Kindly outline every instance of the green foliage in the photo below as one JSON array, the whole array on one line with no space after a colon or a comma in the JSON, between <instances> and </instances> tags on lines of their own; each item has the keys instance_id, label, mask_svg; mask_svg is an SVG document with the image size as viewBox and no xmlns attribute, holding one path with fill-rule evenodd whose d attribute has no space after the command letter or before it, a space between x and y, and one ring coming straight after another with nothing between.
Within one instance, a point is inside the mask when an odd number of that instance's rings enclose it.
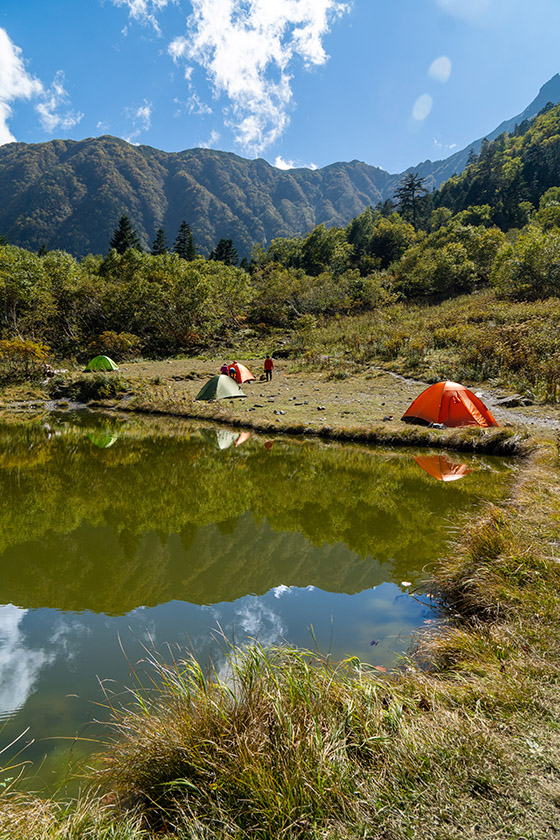
<instances>
[{"instance_id":1,"label":"green foliage","mask_svg":"<svg viewBox=\"0 0 560 840\"><path fill-rule=\"evenodd\" d=\"M162 228L159 228L156 233L156 236L152 245L151 254L155 256L161 255L170 252L166 242L164 232Z\"/></svg>"},{"instance_id":2,"label":"green foliage","mask_svg":"<svg viewBox=\"0 0 560 840\"><path fill-rule=\"evenodd\" d=\"M417 173L410 172L404 175L394 193L394 196L397 200L400 215L416 227L417 225L419 213L419 200L421 196L426 194L427 190L424 185L426 180Z\"/></svg>"},{"instance_id":3,"label":"green foliage","mask_svg":"<svg viewBox=\"0 0 560 840\"><path fill-rule=\"evenodd\" d=\"M88 343L88 355L92 356L99 355L107 355L115 361L120 361L133 358L139 353L140 347L140 341L139 337L130 333L126 332L117 333L111 330L107 330Z\"/></svg>"},{"instance_id":4,"label":"green foliage","mask_svg":"<svg viewBox=\"0 0 560 840\"><path fill-rule=\"evenodd\" d=\"M549 231L544 231L534 225L525 229L514 243L508 244L501 252L496 261L492 275L492 279L499 294L504 297L520 300L533 300L560 296L560 232L556 227Z\"/></svg>"},{"instance_id":5,"label":"green foliage","mask_svg":"<svg viewBox=\"0 0 560 840\"><path fill-rule=\"evenodd\" d=\"M422 244L410 249L400 262L397 271L397 285L407 296L414 297L426 295L457 293L473 290L476 280L476 267L468 257L465 247L457 242L449 242L441 246L432 247Z\"/></svg>"},{"instance_id":6,"label":"green foliage","mask_svg":"<svg viewBox=\"0 0 560 840\"><path fill-rule=\"evenodd\" d=\"M189 261L194 259L196 255L196 250L193 235L190 227L184 219L181 223L173 248L173 251L182 258Z\"/></svg>"},{"instance_id":7,"label":"green foliage","mask_svg":"<svg viewBox=\"0 0 560 840\"><path fill-rule=\"evenodd\" d=\"M140 249L140 242L137 234L132 225L128 217L125 213L120 218L117 226L113 232L110 242L110 249L114 249L119 254L123 254L129 249Z\"/></svg>"},{"instance_id":8,"label":"green foliage","mask_svg":"<svg viewBox=\"0 0 560 840\"><path fill-rule=\"evenodd\" d=\"M50 349L45 345L28 340L14 339L12 340L0 340L0 381L5 384L44 378L45 366Z\"/></svg>"},{"instance_id":9,"label":"green foliage","mask_svg":"<svg viewBox=\"0 0 560 840\"><path fill-rule=\"evenodd\" d=\"M221 262L229 266L237 266L239 260L238 253L234 246L232 239L225 239L223 237L209 255L209 259Z\"/></svg>"},{"instance_id":10,"label":"green foliage","mask_svg":"<svg viewBox=\"0 0 560 840\"><path fill-rule=\"evenodd\" d=\"M560 106L555 106L543 112L532 121L520 127L510 136L502 135L492 142L484 141L478 157L462 174L449 179L433 197L436 207L446 206L456 214L468 205L487 205L490 209L492 222L499 225L503 230L522 226L528 222L527 207L537 207L541 196L551 189L560 187ZM543 224L547 227L552 227L551 218L555 216L553 211L543 213ZM557 200L551 193L551 204Z\"/></svg>"}]
</instances>

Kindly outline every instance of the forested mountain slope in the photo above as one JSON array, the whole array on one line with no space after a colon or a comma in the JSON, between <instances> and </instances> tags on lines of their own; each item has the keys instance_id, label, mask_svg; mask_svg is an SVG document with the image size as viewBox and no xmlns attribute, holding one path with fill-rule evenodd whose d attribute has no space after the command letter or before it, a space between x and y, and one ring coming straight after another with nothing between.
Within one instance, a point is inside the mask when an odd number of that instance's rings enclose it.
<instances>
[{"instance_id":1,"label":"forested mountain slope","mask_svg":"<svg viewBox=\"0 0 560 840\"><path fill-rule=\"evenodd\" d=\"M0 146L0 231L13 243L35 251L43 241L48 248L60 248L80 257L88 253L105 253L114 227L121 213L128 213L145 248L149 246L158 228L163 228L171 245L183 218L190 224L200 253L207 254L221 237L232 237L241 255L249 253L255 242L269 242L273 237L304 234L323 222L326 226L342 225L385 196L396 177L359 161L332 164L320 170L279 170L261 159L247 160L230 153L201 149L169 154L146 146L134 146L122 140L108 136L76 142L57 140L33 146L19 143Z\"/></svg>"},{"instance_id":2,"label":"forested mountain slope","mask_svg":"<svg viewBox=\"0 0 560 840\"><path fill-rule=\"evenodd\" d=\"M129 215L144 247L149 249L158 228L162 228L171 246L183 219L190 224L198 251L206 256L221 238L232 238L240 256L248 255L255 243L269 244L273 238L305 235L318 225L345 226L368 206L392 196L404 173L392 174L359 161L335 163L319 170L297 169L286 171L275 168L262 159L250 160L228 153L200 148L171 154L146 146L135 146L115 137L106 136L79 141L57 140L39 144L12 143L0 147L0 232L12 243L35 251L44 243L48 249L63 249L78 257L91 253L105 254L116 223L123 212ZM454 173L460 173L468 163L469 152L481 150L481 139L444 161L427 161L406 171L417 171L431 190L438 187ZM541 88L538 96L524 112L501 125L487 137L496 137L535 116L546 103L560 101L560 76L556 76Z\"/></svg>"}]
</instances>

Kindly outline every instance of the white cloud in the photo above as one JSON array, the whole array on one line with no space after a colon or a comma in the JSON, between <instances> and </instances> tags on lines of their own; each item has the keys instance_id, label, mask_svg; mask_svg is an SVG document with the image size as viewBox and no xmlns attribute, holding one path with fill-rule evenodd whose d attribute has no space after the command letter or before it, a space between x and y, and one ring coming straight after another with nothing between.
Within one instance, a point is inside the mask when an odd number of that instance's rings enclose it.
<instances>
[{"instance_id":1,"label":"white cloud","mask_svg":"<svg viewBox=\"0 0 560 840\"><path fill-rule=\"evenodd\" d=\"M68 103L68 94L64 87L64 81L65 79L63 71L58 71L50 88L44 91L44 96L43 101L38 103L35 107L40 119L41 124L44 130L48 133L53 133L58 130L67 131L79 123L83 117L83 113L76 113L69 110L63 113L59 112L61 108Z\"/></svg>"},{"instance_id":2,"label":"white cloud","mask_svg":"<svg viewBox=\"0 0 560 840\"><path fill-rule=\"evenodd\" d=\"M425 120L431 112L433 104L433 98L428 94L420 95L415 102L412 111L412 118L419 123Z\"/></svg>"},{"instance_id":3,"label":"white cloud","mask_svg":"<svg viewBox=\"0 0 560 840\"><path fill-rule=\"evenodd\" d=\"M185 60L189 72L192 62L198 63L205 71L212 85L215 96L224 95L232 105L227 117L228 125L234 130L236 142L247 151L257 154L281 136L289 121L288 110L293 97L290 69L298 58L308 68L322 65L329 59L323 47L323 39L330 29L331 23L347 10L348 4L339 0L222 0L192 0L193 12L189 19L187 37L177 37L170 43L168 51L175 61Z\"/></svg>"},{"instance_id":4,"label":"white cloud","mask_svg":"<svg viewBox=\"0 0 560 840\"><path fill-rule=\"evenodd\" d=\"M0 145L16 141L8 126L8 121L12 112L10 103L19 99L27 100L42 93L43 89L42 83L27 72L20 48L13 44L5 30L0 27Z\"/></svg>"},{"instance_id":5,"label":"white cloud","mask_svg":"<svg viewBox=\"0 0 560 840\"><path fill-rule=\"evenodd\" d=\"M305 168L315 170L318 168L316 164L312 163L306 164L299 163L292 160L287 161L281 156L277 156L273 165L277 168L283 170L288 170L298 168Z\"/></svg>"},{"instance_id":6,"label":"white cloud","mask_svg":"<svg viewBox=\"0 0 560 840\"><path fill-rule=\"evenodd\" d=\"M437 0L438 6L445 12L455 17L466 20L470 22L476 22L480 20L496 5L495 0Z\"/></svg>"},{"instance_id":7,"label":"white cloud","mask_svg":"<svg viewBox=\"0 0 560 840\"><path fill-rule=\"evenodd\" d=\"M432 78L443 83L447 82L451 74L452 66L451 60L446 56L441 56L433 61L428 71L428 75Z\"/></svg>"},{"instance_id":8,"label":"white cloud","mask_svg":"<svg viewBox=\"0 0 560 840\"><path fill-rule=\"evenodd\" d=\"M150 129L151 125L152 104L145 99L142 105L131 107L126 109L126 117L132 121L132 129L126 137L122 138L133 145L140 134Z\"/></svg>"},{"instance_id":9,"label":"white cloud","mask_svg":"<svg viewBox=\"0 0 560 840\"><path fill-rule=\"evenodd\" d=\"M193 91L191 94L190 98L185 104L188 113L198 115L203 115L207 116L212 114L212 109L200 99L197 93Z\"/></svg>"},{"instance_id":10,"label":"white cloud","mask_svg":"<svg viewBox=\"0 0 560 840\"><path fill-rule=\"evenodd\" d=\"M205 141L200 142L198 145L202 148L214 148L218 142L220 138L220 134L216 130L212 130L209 139Z\"/></svg>"},{"instance_id":11,"label":"white cloud","mask_svg":"<svg viewBox=\"0 0 560 840\"><path fill-rule=\"evenodd\" d=\"M155 30L159 33L159 27L156 15L170 3L174 3L176 0L112 0L116 6L128 8L130 17L143 24L148 24L153 26ZM126 26L123 34L127 34Z\"/></svg>"},{"instance_id":12,"label":"white cloud","mask_svg":"<svg viewBox=\"0 0 560 840\"><path fill-rule=\"evenodd\" d=\"M440 142L435 138L433 138L433 143L436 148L441 152L447 153L452 152L457 148L457 143L447 144Z\"/></svg>"}]
</instances>

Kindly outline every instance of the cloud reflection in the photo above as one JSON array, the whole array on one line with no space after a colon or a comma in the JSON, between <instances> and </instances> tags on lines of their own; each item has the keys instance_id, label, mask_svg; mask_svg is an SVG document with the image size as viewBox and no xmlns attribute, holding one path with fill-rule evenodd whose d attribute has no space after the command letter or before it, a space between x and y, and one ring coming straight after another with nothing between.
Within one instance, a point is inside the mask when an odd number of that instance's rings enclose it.
<instances>
[{"instance_id":1,"label":"cloud reflection","mask_svg":"<svg viewBox=\"0 0 560 840\"><path fill-rule=\"evenodd\" d=\"M22 707L35 687L41 670L55 660L55 653L42 650L30 650L25 643L25 634L21 625L28 611L10 605L0 607L0 719L8 716Z\"/></svg>"}]
</instances>

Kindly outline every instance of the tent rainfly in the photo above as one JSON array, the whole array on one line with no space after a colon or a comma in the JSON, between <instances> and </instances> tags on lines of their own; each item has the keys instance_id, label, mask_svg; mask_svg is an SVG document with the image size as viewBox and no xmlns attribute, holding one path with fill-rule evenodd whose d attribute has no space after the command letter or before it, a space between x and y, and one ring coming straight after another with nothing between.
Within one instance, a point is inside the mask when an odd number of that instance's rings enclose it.
<instances>
[{"instance_id":1,"label":"tent rainfly","mask_svg":"<svg viewBox=\"0 0 560 840\"><path fill-rule=\"evenodd\" d=\"M90 361L86 367L86 371L109 370L118 370L118 366L107 356L103 355L98 355L90 360Z\"/></svg>"},{"instance_id":2,"label":"tent rainfly","mask_svg":"<svg viewBox=\"0 0 560 840\"><path fill-rule=\"evenodd\" d=\"M255 381L255 377L249 369L241 363L235 362L228 366L228 375L240 384L246 382Z\"/></svg>"},{"instance_id":3,"label":"tent rainfly","mask_svg":"<svg viewBox=\"0 0 560 840\"><path fill-rule=\"evenodd\" d=\"M246 397L246 395L234 379L222 374L220 374L213 377L204 385L195 398L195 400L202 400L207 401L240 397Z\"/></svg>"},{"instance_id":4,"label":"tent rainfly","mask_svg":"<svg viewBox=\"0 0 560 840\"><path fill-rule=\"evenodd\" d=\"M419 395L411 404L401 419L407 422L424 424L439 423L449 427L476 425L483 427L499 426L484 404L479 398L463 385L449 381L443 381L430 386Z\"/></svg>"}]
</instances>

